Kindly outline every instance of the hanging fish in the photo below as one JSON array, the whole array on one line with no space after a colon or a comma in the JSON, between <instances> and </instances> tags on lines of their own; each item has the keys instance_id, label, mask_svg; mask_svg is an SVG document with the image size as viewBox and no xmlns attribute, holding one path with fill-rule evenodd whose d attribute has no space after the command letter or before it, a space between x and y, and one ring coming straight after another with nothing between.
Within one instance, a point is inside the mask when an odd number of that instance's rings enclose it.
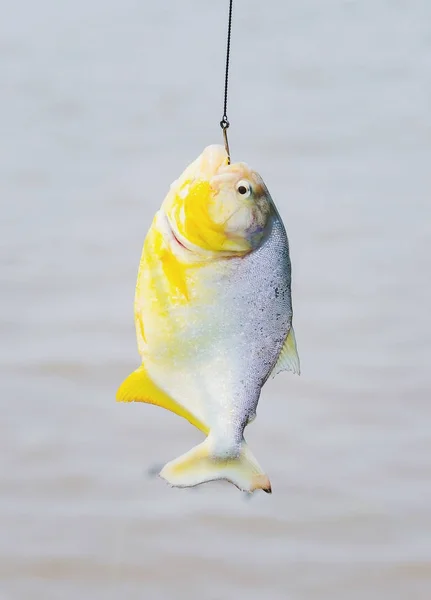
<instances>
[{"instance_id":1,"label":"hanging fish","mask_svg":"<svg viewBox=\"0 0 431 600\"><path fill-rule=\"evenodd\" d=\"M145 402L161 406L185 418L207 436L203 442L178 458L166 464L159 475L173 486L186 487L217 479L228 480L242 490L250 492L260 489L271 493L271 483L244 440L244 428L254 419L262 387L270 375L286 369L299 374L300 368L292 322L291 275L288 241L283 223L261 177L244 163L228 164L227 152L222 146L213 145L206 148L172 185L146 236L138 273L134 308L138 347L143 364L123 382L117 393L117 400L124 402Z\"/></svg>"}]
</instances>

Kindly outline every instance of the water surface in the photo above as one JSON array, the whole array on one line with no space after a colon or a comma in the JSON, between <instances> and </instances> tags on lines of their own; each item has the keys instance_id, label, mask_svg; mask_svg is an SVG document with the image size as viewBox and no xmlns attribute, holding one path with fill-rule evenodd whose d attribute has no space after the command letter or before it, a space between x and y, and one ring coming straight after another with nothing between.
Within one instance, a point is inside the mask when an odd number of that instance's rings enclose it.
<instances>
[{"instance_id":1,"label":"water surface","mask_svg":"<svg viewBox=\"0 0 431 600\"><path fill-rule=\"evenodd\" d=\"M317 600L428 600L431 596L430 276L431 102L431 5L425 1L235 1L230 106L232 159L245 160L262 173L286 223L291 245L295 326L302 366L301 378L283 373L264 387L256 422L248 429L248 441L272 480L273 495L257 494L249 501L232 486L211 483L196 490L174 490L146 474L148 469L176 457L200 441L201 435L181 419L153 406L116 404L113 397L120 382L138 363L132 309L136 271L144 235L172 180L210 143L219 142L227 3L198 0L156 2L77 0L72 3L22 0L6 5L0 24L0 131L1 262L0 583L0 600L226 599Z\"/></svg>"}]
</instances>

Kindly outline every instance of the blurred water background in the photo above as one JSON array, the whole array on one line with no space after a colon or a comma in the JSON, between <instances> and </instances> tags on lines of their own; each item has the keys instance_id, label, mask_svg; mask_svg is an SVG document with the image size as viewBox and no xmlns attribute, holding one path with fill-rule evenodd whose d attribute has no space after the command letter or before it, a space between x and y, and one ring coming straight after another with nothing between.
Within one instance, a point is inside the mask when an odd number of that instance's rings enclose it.
<instances>
[{"instance_id":1,"label":"blurred water background","mask_svg":"<svg viewBox=\"0 0 431 600\"><path fill-rule=\"evenodd\" d=\"M248 442L271 478L274 495L256 494L248 501L232 486L212 483L195 490L173 490L146 472L198 444L202 436L185 421L153 406L115 404L118 383L138 364L132 309L136 272L144 235L170 184L208 143L220 143L227 1L16 0L3 5L0 23L0 151L1 245L0 600L270 599L275 600L428 600L431 596L431 438L430 434L431 176L431 4L426 0L308 0L235 0L229 114L232 160L245 160L262 173L283 217L291 242L295 327L302 364L301 378L283 373L264 387L256 421L248 430Z\"/></svg>"}]
</instances>

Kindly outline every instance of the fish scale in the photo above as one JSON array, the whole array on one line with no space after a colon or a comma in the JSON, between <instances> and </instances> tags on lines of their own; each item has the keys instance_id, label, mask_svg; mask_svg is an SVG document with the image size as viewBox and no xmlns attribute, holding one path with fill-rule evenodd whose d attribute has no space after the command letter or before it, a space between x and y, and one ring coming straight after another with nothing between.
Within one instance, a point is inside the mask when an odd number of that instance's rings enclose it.
<instances>
[{"instance_id":1,"label":"fish scale","mask_svg":"<svg viewBox=\"0 0 431 600\"><path fill-rule=\"evenodd\" d=\"M228 356L237 369L231 391L232 401L238 408L238 420L240 428L245 426L249 417L255 412L261 389L276 362L290 329L292 316L290 281L290 264L286 233L282 223L273 215L271 231L264 242L258 249L241 259L237 259L228 290L223 301L224 306L229 307L226 316L224 329L220 332L221 339L229 337L232 341L229 345ZM242 438L242 429L236 434ZM243 319L245 309L247 318Z\"/></svg>"}]
</instances>

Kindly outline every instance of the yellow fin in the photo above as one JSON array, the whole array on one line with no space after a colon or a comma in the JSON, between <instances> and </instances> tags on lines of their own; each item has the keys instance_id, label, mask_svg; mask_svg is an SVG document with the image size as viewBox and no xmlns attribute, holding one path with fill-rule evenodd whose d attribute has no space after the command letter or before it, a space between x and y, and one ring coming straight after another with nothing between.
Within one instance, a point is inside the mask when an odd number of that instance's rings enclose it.
<instances>
[{"instance_id":1,"label":"yellow fin","mask_svg":"<svg viewBox=\"0 0 431 600\"><path fill-rule=\"evenodd\" d=\"M182 406L157 386L150 378L143 365L142 365L125 379L117 391L116 398L117 402L144 402L162 407L186 419L193 425L206 434L209 432L208 427Z\"/></svg>"},{"instance_id":2,"label":"yellow fin","mask_svg":"<svg viewBox=\"0 0 431 600\"><path fill-rule=\"evenodd\" d=\"M210 481L223 479L232 483L242 491L251 492L260 489L271 494L271 485L269 479L257 462L244 440L242 444L239 456L225 459L216 458L211 455L211 446L208 438L203 442L178 458L166 464L160 473L161 477L171 485L177 487L192 487Z\"/></svg>"},{"instance_id":3,"label":"yellow fin","mask_svg":"<svg viewBox=\"0 0 431 600\"><path fill-rule=\"evenodd\" d=\"M291 328L279 355L278 359L270 375L274 377L279 373L284 370L300 375L300 362L297 350L295 335L293 327L292 325Z\"/></svg>"}]
</instances>

